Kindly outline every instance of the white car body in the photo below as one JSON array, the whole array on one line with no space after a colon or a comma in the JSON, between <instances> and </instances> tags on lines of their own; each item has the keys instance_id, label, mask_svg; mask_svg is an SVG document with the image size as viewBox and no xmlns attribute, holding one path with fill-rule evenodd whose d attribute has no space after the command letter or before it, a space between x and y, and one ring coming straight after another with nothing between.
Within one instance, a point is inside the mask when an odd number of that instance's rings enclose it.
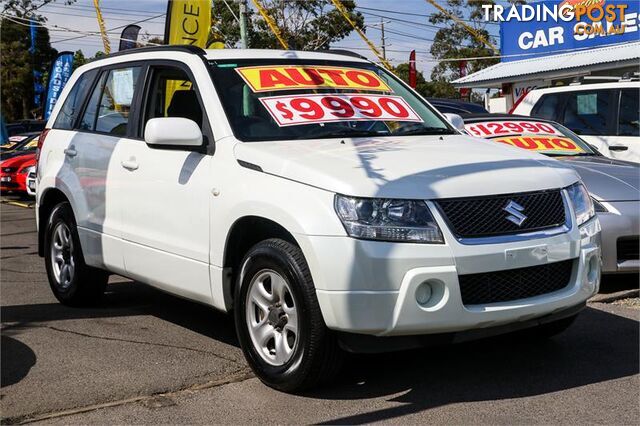
<instances>
[{"instance_id":1,"label":"white car body","mask_svg":"<svg viewBox=\"0 0 640 426\"><path fill-rule=\"evenodd\" d=\"M621 81L613 83L599 83L574 85L537 89L530 91L522 101L521 101L511 113L518 115L532 116L532 111L540 99L546 95L560 93L570 93L600 90L615 91L619 89L633 89L640 90L640 82L636 81ZM640 162L640 137L636 136L620 136L612 132L597 135L585 133L578 133L581 137L595 147L604 155L609 157L627 161ZM576 131L562 119L563 111L560 111L559 116L553 117L541 116L544 118L559 122L574 131ZM618 146L627 147L628 149L621 151L608 149L613 146ZM612 114L617 114L614 109L618 107L612 108ZM636 108L640 107L636 104Z\"/></svg>"},{"instance_id":2,"label":"white car body","mask_svg":"<svg viewBox=\"0 0 640 426\"><path fill-rule=\"evenodd\" d=\"M203 58L183 51L158 50L105 58L80 67L71 77L46 127L51 129L64 101L79 76L89 70L133 61L166 60L180 62L191 70L200 90L215 141L214 155L152 148L145 141L72 130L49 130L40 154L37 191L38 212L43 210L50 190L59 191L71 202L86 263L228 312L231 307L230 272L225 260L234 226L246 218L258 217L274 223L288 231L302 250L309 265L324 320L329 329L369 335L385 336L463 331L515 323L552 314L583 303L598 290L600 261L599 224L595 216L579 229L565 190L566 229L558 233L534 233L483 244L464 244L453 235L432 200L444 198L493 195L566 188L580 180L575 172L556 161L520 150L483 143L463 135L332 139L244 143L235 138ZM333 206L336 194L363 197L426 199L445 239L445 244L420 244L359 240L348 236ZM458 275L536 266L570 259L576 260L570 284L560 291L511 302L466 306L461 302ZM275 60L290 58L294 51L206 50L206 59L262 58ZM433 304L419 305L415 297L416 289L425 280L434 284ZM346 57L328 53L295 52L296 59L344 61ZM351 62L366 62L349 56Z\"/></svg>"}]
</instances>

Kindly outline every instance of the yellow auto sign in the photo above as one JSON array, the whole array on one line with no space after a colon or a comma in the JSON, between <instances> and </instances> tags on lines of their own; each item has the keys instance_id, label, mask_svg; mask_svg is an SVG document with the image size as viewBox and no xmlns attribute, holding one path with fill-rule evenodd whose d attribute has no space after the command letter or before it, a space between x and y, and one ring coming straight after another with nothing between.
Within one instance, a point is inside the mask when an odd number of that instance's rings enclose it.
<instances>
[{"instance_id":1,"label":"yellow auto sign","mask_svg":"<svg viewBox=\"0 0 640 426\"><path fill-rule=\"evenodd\" d=\"M379 91L392 91L387 85L375 72L358 68L302 65L292 65L290 66L258 66L237 68L236 70L254 92L263 92L283 90L327 88L368 90Z\"/></svg>"}]
</instances>

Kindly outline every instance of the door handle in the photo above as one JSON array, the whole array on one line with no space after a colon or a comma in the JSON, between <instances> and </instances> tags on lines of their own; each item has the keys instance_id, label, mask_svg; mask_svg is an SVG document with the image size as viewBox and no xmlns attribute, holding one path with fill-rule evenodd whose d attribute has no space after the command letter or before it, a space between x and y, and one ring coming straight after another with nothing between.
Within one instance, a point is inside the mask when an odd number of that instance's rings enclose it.
<instances>
[{"instance_id":1,"label":"door handle","mask_svg":"<svg viewBox=\"0 0 640 426\"><path fill-rule=\"evenodd\" d=\"M77 155L77 151L74 148L70 147L72 148L68 148L63 151L66 156L70 157L74 157Z\"/></svg>"},{"instance_id":2,"label":"door handle","mask_svg":"<svg viewBox=\"0 0 640 426\"><path fill-rule=\"evenodd\" d=\"M125 160L121 161L121 163L122 167L128 170L132 171L137 170L139 166L135 159L131 159L129 160Z\"/></svg>"},{"instance_id":3,"label":"door handle","mask_svg":"<svg viewBox=\"0 0 640 426\"><path fill-rule=\"evenodd\" d=\"M611 145L613 146L609 146L609 150L612 151L624 151L628 150L628 146L622 145Z\"/></svg>"}]
</instances>

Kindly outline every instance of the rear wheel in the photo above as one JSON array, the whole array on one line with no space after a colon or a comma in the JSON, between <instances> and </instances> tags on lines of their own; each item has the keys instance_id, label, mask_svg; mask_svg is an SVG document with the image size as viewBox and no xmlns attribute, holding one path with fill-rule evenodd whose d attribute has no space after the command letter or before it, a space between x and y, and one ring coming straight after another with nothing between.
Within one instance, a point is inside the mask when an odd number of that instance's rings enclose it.
<instances>
[{"instance_id":1,"label":"rear wheel","mask_svg":"<svg viewBox=\"0 0 640 426\"><path fill-rule=\"evenodd\" d=\"M280 239L269 239L257 244L248 252L243 260L234 298L235 320L239 340L246 359L257 376L268 386L287 392L299 391L314 386L335 376L341 365L342 353L333 334L326 328L316 299L315 290L308 267L301 251L297 246Z\"/></svg>"},{"instance_id":2,"label":"rear wheel","mask_svg":"<svg viewBox=\"0 0 640 426\"><path fill-rule=\"evenodd\" d=\"M79 241L75 220L69 203L63 202L54 207L46 224L45 237L45 265L50 286L55 296L61 303L72 306L82 306L94 304L99 301L106 287L108 276L106 272L90 267L85 264Z\"/></svg>"}]
</instances>

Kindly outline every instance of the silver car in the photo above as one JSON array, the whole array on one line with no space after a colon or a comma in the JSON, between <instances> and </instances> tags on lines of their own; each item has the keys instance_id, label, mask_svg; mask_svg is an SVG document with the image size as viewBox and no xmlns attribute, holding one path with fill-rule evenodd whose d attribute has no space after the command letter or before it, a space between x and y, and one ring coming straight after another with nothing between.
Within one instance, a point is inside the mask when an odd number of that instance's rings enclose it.
<instances>
[{"instance_id":1,"label":"silver car","mask_svg":"<svg viewBox=\"0 0 640 426\"><path fill-rule=\"evenodd\" d=\"M639 248L640 220L640 164L613 159L604 156L574 133L558 123L542 119L522 116L499 114L467 114L459 116L452 114L445 114L455 126L471 135L541 153L565 162L577 171L585 184L593 199L602 228L603 274L640 272Z\"/></svg>"}]
</instances>

